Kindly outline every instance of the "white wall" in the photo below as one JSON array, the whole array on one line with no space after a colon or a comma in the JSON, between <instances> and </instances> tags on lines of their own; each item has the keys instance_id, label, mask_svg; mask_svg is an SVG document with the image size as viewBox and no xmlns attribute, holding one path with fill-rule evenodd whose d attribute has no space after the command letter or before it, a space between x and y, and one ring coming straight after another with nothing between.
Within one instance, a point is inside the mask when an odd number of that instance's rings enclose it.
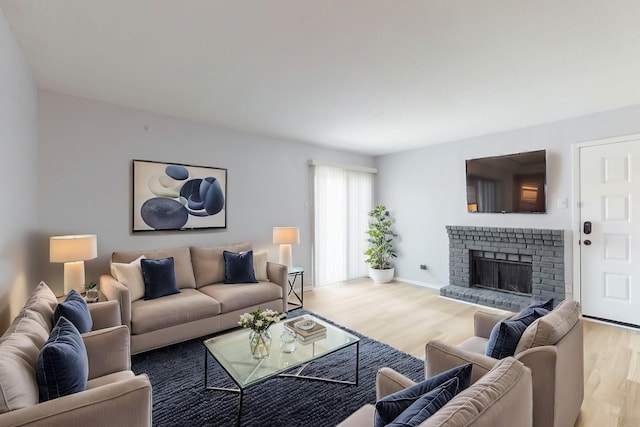
<instances>
[{"instance_id":1,"label":"white wall","mask_svg":"<svg viewBox=\"0 0 640 427\"><path fill-rule=\"evenodd\" d=\"M108 262L113 251L171 247L183 245L216 245L246 241L254 242L254 247L269 249L271 260L277 261L278 249L271 242L273 226L300 226L302 243L293 246L294 264L302 266L310 273L311 261L311 211L304 208L311 205L308 159L315 159L338 163L373 166L373 158L219 128L194 122L43 91L39 91L39 146L40 156L38 261L42 269L40 276L60 295L63 291L63 265L48 263L48 239L49 235L87 233L98 234L98 259L85 262L87 281L97 280L100 274L108 272ZM148 232L131 234L131 163L132 159L150 160L227 168L227 229L181 232ZM305 284L311 284L311 273L305 279Z\"/></svg>"},{"instance_id":2,"label":"white wall","mask_svg":"<svg viewBox=\"0 0 640 427\"><path fill-rule=\"evenodd\" d=\"M2 184L2 206L0 213L0 333L5 330L35 285L35 266L31 248L32 237L37 225L37 127L36 90L28 67L20 51L2 11L0 10L0 81L0 180Z\"/></svg>"},{"instance_id":3,"label":"white wall","mask_svg":"<svg viewBox=\"0 0 640 427\"><path fill-rule=\"evenodd\" d=\"M640 105L628 108L547 124L464 140L391 155L377 157L377 201L386 205L395 219L396 229L400 236L397 246L396 277L418 284L441 286L448 284L448 240L445 225L453 225L572 229L571 209L573 205L571 176L572 162L571 145L580 142L636 133L640 132ZM471 214L466 211L465 159L498 155L538 149L547 149L547 214ZM572 278L571 251L571 233L567 232L565 240L567 247L565 277L570 289ZM559 202L567 198L569 208L559 208ZM428 271L419 270L419 264L427 264Z\"/></svg>"}]
</instances>

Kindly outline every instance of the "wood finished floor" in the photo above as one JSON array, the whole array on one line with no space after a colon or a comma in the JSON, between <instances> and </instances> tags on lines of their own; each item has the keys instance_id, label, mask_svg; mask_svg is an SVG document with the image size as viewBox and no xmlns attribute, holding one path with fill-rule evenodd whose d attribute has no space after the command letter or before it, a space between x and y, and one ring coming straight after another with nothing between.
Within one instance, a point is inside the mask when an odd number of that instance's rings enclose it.
<instances>
[{"instance_id":1,"label":"wood finished floor","mask_svg":"<svg viewBox=\"0 0 640 427\"><path fill-rule=\"evenodd\" d=\"M305 308L361 333L424 360L424 344L430 340L438 340L455 345L473 335L473 315L478 310L501 312L490 308L475 306L448 299L441 298L436 290L397 282L386 284L374 284L370 279L362 279L309 290L304 295ZM584 320L584 333L585 397L576 427L640 426L640 331Z\"/></svg>"}]
</instances>

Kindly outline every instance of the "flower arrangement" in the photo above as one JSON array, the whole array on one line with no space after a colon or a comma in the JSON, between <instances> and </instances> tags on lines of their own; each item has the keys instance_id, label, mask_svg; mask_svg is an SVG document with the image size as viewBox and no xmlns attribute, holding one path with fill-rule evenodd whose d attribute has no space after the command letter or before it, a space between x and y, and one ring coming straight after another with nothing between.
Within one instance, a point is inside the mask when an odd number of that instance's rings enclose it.
<instances>
[{"instance_id":1,"label":"flower arrangement","mask_svg":"<svg viewBox=\"0 0 640 427\"><path fill-rule=\"evenodd\" d=\"M264 310L259 306L256 310L250 313L243 313L240 317L239 325L244 328L248 328L257 333L262 333L268 330L269 326L287 316L280 312L268 309Z\"/></svg>"},{"instance_id":2,"label":"flower arrangement","mask_svg":"<svg viewBox=\"0 0 640 427\"><path fill-rule=\"evenodd\" d=\"M260 306L256 310L250 313L243 313L240 317L239 325L245 328L252 329L249 338L250 349L251 353L255 359L264 359L270 355L271 339L268 329L271 325L287 315L270 309L263 310Z\"/></svg>"}]
</instances>

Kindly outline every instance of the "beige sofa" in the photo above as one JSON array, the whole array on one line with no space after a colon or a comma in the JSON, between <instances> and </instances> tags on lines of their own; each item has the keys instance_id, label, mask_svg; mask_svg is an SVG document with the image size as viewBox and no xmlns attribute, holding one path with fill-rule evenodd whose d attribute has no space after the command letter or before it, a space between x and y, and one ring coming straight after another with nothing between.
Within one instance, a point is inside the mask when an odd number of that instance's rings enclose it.
<instances>
[{"instance_id":1,"label":"beige sofa","mask_svg":"<svg viewBox=\"0 0 640 427\"><path fill-rule=\"evenodd\" d=\"M36 361L40 350L49 337L57 299L45 283L41 283L36 288L21 311L0 339L0 426L35 426L60 427L85 425L98 426L151 426L151 385L146 375L135 375L130 369L129 338L128 330L121 322L117 302L94 303L89 305L93 323L93 331L82 335L87 352L89 367L87 390L40 403L35 371Z\"/></svg>"},{"instance_id":2,"label":"beige sofa","mask_svg":"<svg viewBox=\"0 0 640 427\"><path fill-rule=\"evenodd\" d=\"M533 386L534 427L566 427L573 426L579 414L584 394L584 369L583 330L579 304L574 301L565 300L549 313L533 322L524 332L515 351L515 358L531 369ZM473 380L485 374L496 364L497 360L485 355L488 340L494 325L511 315L498 315L482 312L477 312L474 319L475 335L457 346L453 346L434 341L427 343L426 350L426 362L427 374L431 375L465 363L474 362Z\"/></svg>"},{"instance_id":3,"label":"beige sofa","mask_svg":"<svg viewBox=\"0 0 640 427\"><path fill-rule=\"evenodd\" d=\"M531 371L520 362L510 357L500 361L486 374L457 395L433 415L419 425L421 427L444 426L453 427L469 426L480 427L528 427L532 425L532 394ZM377 375L377 400L413 385L413 381L389 368L382 368ZM337 426L340 427L365 427L374 425L375 406L368 403Z\"/></svg>"},{"instance_id":4,"label":"beige sofa","mask_svg":"<svg viewBox=\"0 0 640 427\"><path fill-rule=\"evenodd\" d=\"M180 289L180 293L149 300L142 298L132 299L129 289L109 274L100 277L100 290L108 300L118 300L121 310L122 324L129 327L131 334L131 350L133 354L195 338L238 326L239 315L260 308L287 312L287 267L266 261L266 276L259 283L245 284L224 284L225 274L224 250L238 253L252 249L249 243L220 247L182 247L163 250L119 252L112 253L112 263L130 263L143 255L149 259L174 258L176 283Z\"/></svg>"}]
</instances>

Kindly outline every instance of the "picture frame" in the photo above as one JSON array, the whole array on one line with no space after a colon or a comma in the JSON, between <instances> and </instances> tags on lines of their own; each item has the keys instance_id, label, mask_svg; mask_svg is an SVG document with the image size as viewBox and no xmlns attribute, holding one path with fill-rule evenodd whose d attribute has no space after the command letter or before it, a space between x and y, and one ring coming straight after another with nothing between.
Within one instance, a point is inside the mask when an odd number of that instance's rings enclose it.
<instances>
[{"instance_id":1,"label":"picture frame","mask_svg":"<svg viewBox=\"0 0 640 427\"><path fill-rule=\"evenodd\" d=\"M227 169L223 168L133 159L132 164L132 232L163 231L184 231L220 228L226 228Z\"/></svg>"}]
</instances>

